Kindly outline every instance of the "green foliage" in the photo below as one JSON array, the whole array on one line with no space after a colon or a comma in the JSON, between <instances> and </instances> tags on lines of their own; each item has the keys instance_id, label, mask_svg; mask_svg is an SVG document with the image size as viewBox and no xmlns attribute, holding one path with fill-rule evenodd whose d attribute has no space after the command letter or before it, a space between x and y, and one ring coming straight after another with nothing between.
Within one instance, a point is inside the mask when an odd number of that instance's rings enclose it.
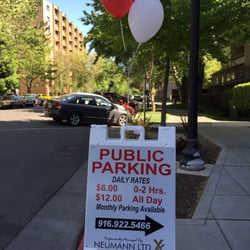
<instances>
[{"instance_id":1,"label":"green foliage","mask_svg":"<svg viewBox=\"0 0 250 250\"><path fill-rule=\"evenodd\" d=\"M150 126L151 118L151 116L147 115L147 114L146 112L144 116L144 113L140 112L136 114L133 118L131 122L132 125L140 125L145 127L146 128Z\"/></svg>"},{"instance_id":2,"label":"green foliage","mask_svg":"<svg viewBox=\"0 0 250 250\"><path fill-rule=\"evenodd\" d=\"M230 108L232 99L232 89L226 89L228 90L220 91L219 91L215 93L209 93L203 94L200 98L199 104L200 110L201 111L209 113L211 113L223 116L228 116L230 112Z\"/></svg>"},{"instance_id":3,"label":"green foliage","mask_svg":"<svg viewBox=\"0 0 250 250\"><path fill-rule=\"evenodd\" d=\"M6 36L0 30L0 78L5 78L15 73L16 67L16 62L13 56L14 56L13 50L9 50L9 43Z\"/></svg>"},{"instance_id":4,"label":"green foliage","mask_svg":"<svg viewBox=\"0 0 250 250\"><path fill-rule=\"evenodd\" d=\"M17 66L16 53L14 49L12 49L12 38L8 31L4 32L3 30L0 30L0 93L4 93L8 90L12 91L13 93L17 88L17 83L16 74Z\"/></svg>"},{"instance_id":5,"label":"green foliage","mask_svg":"<svg viewBox=\"0 0 250 250\"><path fill-rule=\"evenodd\" d=\"M127 92L127 80L126 75L124 75L121 69L111 58L104 58L100 57L99 60L98 68L98 78L96 78L96 84L97 82L96 90L99 91L106 91L117 92L121 94L126 94Z\"/></svg>"},{"instance_id":6,"label":"green foliage","mask_svg":"<svg viewBox=\"0 0 250 250\"><path fill-rule=\"evenodd\" d=\"M12 93L16 93L17 90L19 85L19 82L16 74L14 74L10 76L5 78L0 79L0 93L4 94L5 93L8 91Z\"/></svg>"},{"instance_id":7,"label":"green foliage","mask_svg":"<svg viewBox=\"0 0 250 250\"><path fill-rule=\"evenodd\" d=\"M79 52L75 51L75 52L68 54L57 54L55 58L55 64L54 66L56 70L54 73L54 77L56 90L56 94L59 94L71 91L81 91L85 92L104 91L108 91L110 81L114 81L114 85L110 91L115 91L123 94L125 84L124 83L125 79L123 74L121 74L120 70L116 64L110 59L104 59L101 57L96 58L96 53Z\"/></svg>"},{"instance_id":8,"label":"green foliage","mask_svg":"<svg viewBox=\"0 0 250 250\"><path fill-rule=\"evenodd\" d=\"M220 0L205 0L201 2L200 35L200 50L203 55L208 54L217 59L223 62L227 60L227 56L224 52L224 48L232 46L240 45L249 41L250 37L249 33L250 29L249 24L250 4L249 1L233 0L226 0L228 1Z\"/></svg>"},{"instance_id":9,"label":"green foliage","mask_svg":"<svg viewBox=\"0 0 250 250\"><path fill-rule=\"evenodd\" d=\"M73 53L71 53L66 56L70 61L71 62L69 67L67 70L71 72L72 86L72 91L81 91L92 92L95 87L96 84L94 80L94 72L91 71L94 70L93 63L95 59L96 58L92 55L88 55L86 51L84 51L85 53L77 51L73 51Z\"/></svg>"},{"instance_id":10,"label":"green foliage","mask_svg":"<svg viewBox=\"0 0 250 250\"><path fill-rule=\"evenodd\" d=\"M207 55L205 56L204 57L205 68L204 73L204 87L210 86L212 82L211 76L216 72L220 70L221 68L221 64L217 59L213 58L209 55Z\"/></svg>"},{"instance_id":11,"label":"green foliage","mask_svg":"<svg viewBox=\"0 0 250 250\"><path fill-rule=\"evenodd\" d=\"M146 114L139 112L141 113L137 113L130 122L131 125L136 126L143 126L145 130L145 137L149 139L150 137L152 140L152 129L151 122L152 124L151 117L152 116L150 116L145 113ZM127 139L137 139L139 138L139 134L135 131L127 131L125 135ZM154 112L153 115L155 115Z\"/></svg>"},{"instance_id":12,"label":"green foliage","mask_svg":"<svg viewBox=\"0 0 250 250\"><path fill-rule=\"evenodd\" d=\"M230 113L230 109L232 104L232 99L233 91L232 89L228 89L224 91L221 94L221 96L218 96L219 102L219 107L221 107L221 113L227 115Z\"/></svg>"},{"instance_id":13,"label":"green foliage","mask_svg":"<svg viewBox=\"0 0 250 250\"><path fill-rule=\"evenodd\" d=\"M151 89L157 83L162 83L164 75L166 58L170 60L172 69L171 72L178 84L183 77L188 77L189 67L190 35L191 0L176 0L162 1L164 9L164 22L162 27L156 36L141 45L138 51L136 49L138 45L133 38L128 25L127 18L117 19L108 14L99 0L93 0L89 3L93 8L90 13L85 11L82 20L85 25L91 24L93 27L88 33L86 37L86 41L89 45L90 49L95 49L98 56L103 56L106 58L112 57L119 66L123 68L123 73L130 72L130 82L131 86L139 88L142 84L143 80L145 76L152 78ZM235 0L203 0L200 4L200 57L202 61L210 63L205 68L205 80L206 84L210 84L210 76L219 66L215 60L225 62L228 55L223 48L240 44L250 41L250 28L249 23L250 9L250 5L249 1ZM152 61L152 54L154 58L154 67L152 73L150 65ZM125 46L122 40L121 29L121 23L123 30ZM128 71L133 63L132 72ZM115 36L112 34L121 34Z\"/></svg>"},{"instance_id":14,"label":"green foliage","mask_svg":"<svg viewBox=\"0 0 250 250\"><path fill-rule=\"evenodd\" d=\"M0 35L1 39L0 58L0 75L9 78L1 80L1 89L7 90L11 91L17 87L17 77L25 82L29 93L33 80L43 76L46 65L46 60L48 49L47 39L44 35L44 27L36 27L35 23L37 15L38 6L41 4L41 0L0 0ZM19 73L19 76L15 75Z\"/></svg>"},{"instance_id":15,"label":"green foliage","mask_svg":"<svg viewBox=\"0 0 250 250\"><path fill-rule=\"evenodd\" d=\"M38 5L39 7L42 2L42 0L21 0L23 1L17 0L0 0L1 9L0 10L1 17L7 21L13 20L16 25L18 22L20 26L25 23L25 18L27 18L27 20L35 20L36 18Z\"/></svg>"},{"instance_id":16,"label":"green foliage","mask_svg":"<svg viewBox=\"0 0 250 250\"><path fill-rule=\"evenodd\" d=\"M49 50L48 39L44 35L44 31L43 27L39 28L35 28L31 25L26 25L25 36L20 38L19 43L20 41L18 55L19 61L18 59L19 66L18 68L19 78L23 81L27 88L27 92L30 93L32 88L32 86L35 80L45 78L46 73L49 63L47 59L49 55Z\"/></svg>"},{"instance_id":17,"label":"green foliage","mask_svg":"<svg viewBox=\"0 0 250 250\"><path fill-rule=\"evenodd\" d=\"M248 83L239 84L233 88L232 99L233 105L235 105L240 112L248 112L250 109L250 82Z\"/></svg>"}]
</instances>

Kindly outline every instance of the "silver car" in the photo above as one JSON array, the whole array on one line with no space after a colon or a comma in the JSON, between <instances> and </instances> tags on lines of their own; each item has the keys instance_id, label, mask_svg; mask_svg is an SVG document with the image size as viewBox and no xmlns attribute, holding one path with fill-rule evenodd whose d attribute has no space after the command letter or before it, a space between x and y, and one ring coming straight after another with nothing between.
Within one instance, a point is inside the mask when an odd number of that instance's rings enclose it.
<instances>
[{"instance_id":1,"label":"silver car","mask_svg":"<svg viewBox=\"0 0 250 250\"><path fill-rule=\"evenodd\" d=\"M29 106L36 107L34 106L38 105L38 95L36 94L26 94L22 96L25 106Z\"/></svg>"}]
</instances>

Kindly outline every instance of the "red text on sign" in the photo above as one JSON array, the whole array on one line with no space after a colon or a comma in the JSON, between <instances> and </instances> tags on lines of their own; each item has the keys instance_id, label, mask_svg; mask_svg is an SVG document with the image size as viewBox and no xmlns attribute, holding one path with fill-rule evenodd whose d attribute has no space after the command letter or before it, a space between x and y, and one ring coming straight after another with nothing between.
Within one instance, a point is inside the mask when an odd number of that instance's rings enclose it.
<instances>
[{"instance_id":1,"label":"red text on sign","mask_svg":"<svg viewBox=\"0 0 250 250\"><path fill-rule=\"evenodd\" d=\"M124 149L113 149L103 148L101 149L100 150L100 160L104 160L105 158L109 157L110 160L117 161L132 161L143 162L147 161L148 162L150 161L159 162L163 161L163 157L162 157L164 153L162 150L147 150L142 156L142 152L140 150Z\"/></svg>"},{"instance_id":2,"label":"red text on sign","mask_svg":"<svg viewBox=\"0 0 250 250\"><path fill-rule=\"evenodd\" d=\"M112 162L114 163L109 162L93 161L92 164L92 173L100 173L121 174L125 174L146 175L156 175L160 174L161 175L166 176L171 174L171 167L169 164L165 163L145 163L117 162Z\"/></svg>"}]
</instances>

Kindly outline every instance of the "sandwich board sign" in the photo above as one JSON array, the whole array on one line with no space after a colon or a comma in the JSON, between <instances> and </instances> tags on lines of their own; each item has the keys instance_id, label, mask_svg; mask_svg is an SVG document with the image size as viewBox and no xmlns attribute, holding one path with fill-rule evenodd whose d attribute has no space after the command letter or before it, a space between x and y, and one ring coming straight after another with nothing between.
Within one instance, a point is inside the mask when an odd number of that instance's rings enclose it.
<instances>
[{"instance_id":1,"label":"sandwich board sign","mask_svg":"<svg viewBox=\"0 0 250 250\"><path fill-rule=\"evenodd\" d=\"M105 125L92 125L90 134L87 186L84 243L84 250L171 250L175 250L175 174L176 164L175 160L176 156L175 145L175 127L159 127L158 132L158 139L144 139L144 127L140 126L123 126L120 131L120 138L108 138L108 127ZM127 139L125 134L129 131L139 134L137 139Z\"/></svg>"}]
</instances>

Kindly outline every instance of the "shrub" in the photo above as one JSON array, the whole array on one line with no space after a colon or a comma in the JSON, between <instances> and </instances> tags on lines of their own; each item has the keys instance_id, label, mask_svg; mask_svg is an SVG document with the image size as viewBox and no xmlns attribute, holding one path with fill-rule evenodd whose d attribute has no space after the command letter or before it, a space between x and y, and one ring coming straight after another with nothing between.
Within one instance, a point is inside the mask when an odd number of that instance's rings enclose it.
<instances>
[{"instance_id":1,"label":"shrub","mask_svg":"<svg viewBox=\"0 0 250 250\"><path fill-rule=\"evenodd\" d=\"M233 89L232 98L232 102L233 104L237 109L240 113L248 113L250 110L250 81L249 83L245 83L236 85Z\"/></svg>"},{"instance_id":2,"label":"shrub","mask_svg":"<svg viewBox=\"0 0 250 250\"><path fill-rule=\"evenodd\" d=\"M229 110L230 102L232 98L232 89L226 89L226 90L216 93L209 93L203 94L200 98L200 110L205 112L217 114L222 115L227 115L229 114Z\"/></svg>"}]
</instances>

